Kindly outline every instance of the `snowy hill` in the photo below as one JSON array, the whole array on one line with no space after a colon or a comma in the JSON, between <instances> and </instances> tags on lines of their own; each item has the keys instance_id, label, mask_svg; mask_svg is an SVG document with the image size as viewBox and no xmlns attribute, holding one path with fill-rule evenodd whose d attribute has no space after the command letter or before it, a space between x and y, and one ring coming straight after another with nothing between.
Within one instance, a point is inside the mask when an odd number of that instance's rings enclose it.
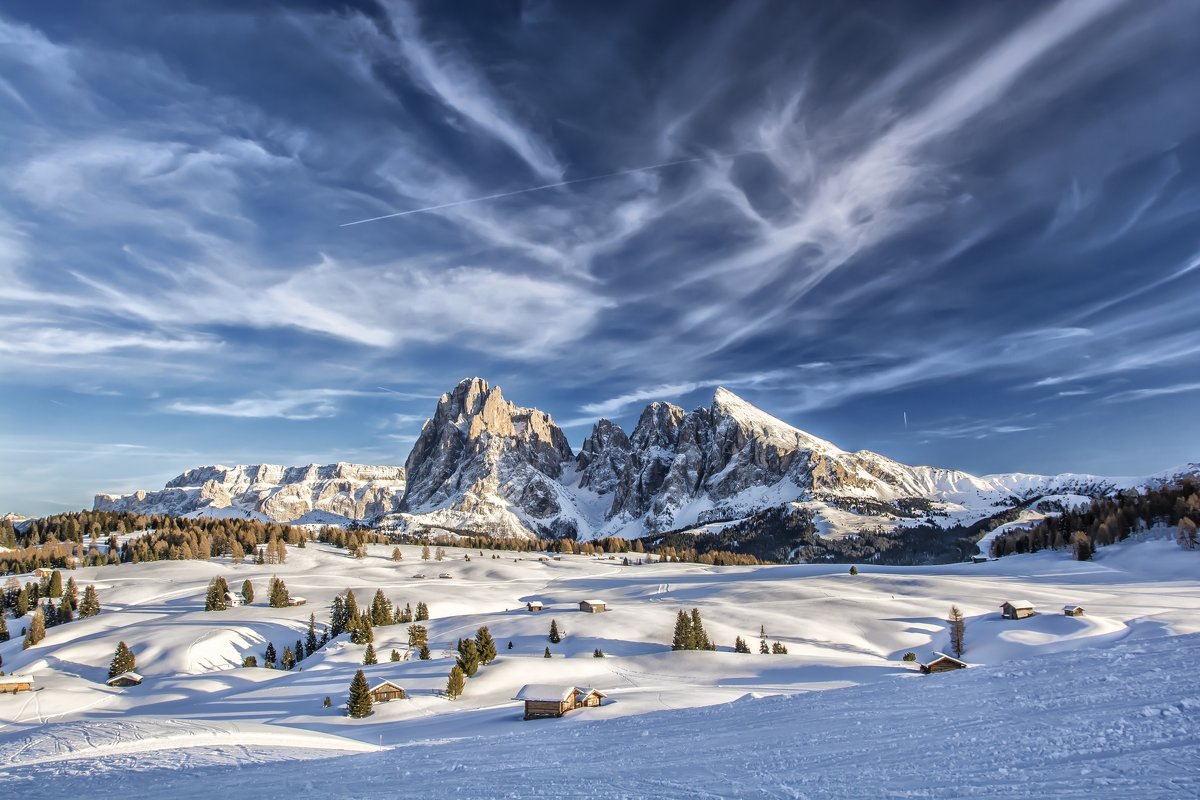
<instances>
[{"instance_id":1,"label":"snowy hill","mask_svg":"<svg viewBox=\"0 0 1200 800\"><path fill-rule=\"evenodd\" d=\"M403 467L371 466L339 463L325 466L286 467L278 465L207 466L187 471L168 482L162 491L140 491L127 495L97 494L93 510L189 516L254 518L264 521L334 524L371 519L398 510L406 486Z\"/></svg>"},{"instance_id":2,"label":"snowy hill","mask_svg":"<svg viewBox=\"0 0 1200 800\"><path fill-rule=\"evenodd\" d=\"M17 638L0 645L6 671L35 676L37 692L0 697L0 782L11 796L87 790L89 799L159 793L188 799L252 785L262 795L300 792L312 797L359 797L398 786L417 796L632 796L1087 796L1192 796L1200 786L1193 762L1200 753L1199 596L1196 554L1163 539L1107 546L1089 563L1050 551L980 564L862 569L856 577L829 566L713 567L681 563L633 565L577 555L558 560L448 548L448 559L426 568L416 547L402 546L404 562L392 562L390 546L370 545L365 560L321 544L289 549L285 565L176 560L86 568L68 574L99 591L102 613L49 629L45 640L25 651ZM289 671L238 667L243 657L302 638L310 612L323 624L331 598L348 586L364 606L377 586L397 603L427 601L432 660L386 661L391 648L407 653L405 625L376 627L377 666L361 667L364 648L339 637ZM557 719L525 722L513 695L526 683L589 685L607 694L606 704ZM203 612L206 585L217 574L236 587L249 578L261 593L276 574L309 605L275 610L258 601L223 612ZM468 681L465 695L452 703L441 696L456 640L487 624L499 646L499 658ZM923 661L948 645L945 614L953 603L966 613L967 671L924 677L900 659L910 649ZM350 679L358 668L405 687L411 699L378 705L366 720L349 720L343 708ZM672 652L668 644L675 612L698 607L718 651ZM132 648L145 683L122 690L104 686L106 667L118 640ZM733 653L736 635L756 643L760 627L789 650L784 656ZM1033 601L1040 613L1021 621L1000 620L998 604L1016 597ZM299 766L291 762L381 747L389 751ZM604 614L580 614L577 601L590 596L609 602ZM552 618L566 637L543 658ZM412 573L434 568L454 580L414 581ZM577 770L581 746L601 768ZM1068 618L1059 610L1067 603L1084 605L1086 615ZM536 597L547 610L529 614L523 604Z\"/></svg>"}]
</instances>

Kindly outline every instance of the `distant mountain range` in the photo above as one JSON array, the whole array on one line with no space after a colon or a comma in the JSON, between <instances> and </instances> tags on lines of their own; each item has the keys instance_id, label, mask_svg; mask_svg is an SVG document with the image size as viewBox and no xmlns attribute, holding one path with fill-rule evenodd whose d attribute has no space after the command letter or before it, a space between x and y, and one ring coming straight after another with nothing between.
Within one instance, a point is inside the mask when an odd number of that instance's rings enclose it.
<instances>
[{"instance_id":1,"label":"distant mountain range","mask_svg":"<svg viewBox=\"0 0 1200 800\"><path fill-rule=\"evenodd\" d=\"M95 509L179 515L237 516L298 523L364 522L415 530L429 528L503 536L637 536L677 529L715 530L768 508L804 508L824 535L937 521L940 525L968 524L1036 497L1066 496L1069 503L1131 487L1167 482L1187 474L1200 474L1200 463L1143 478L1112 478L1079 474L1045 476L1016 473L976 476L961 471L903 464L869 451L848 452L775 418L721 387L710 405L688 412L665 401L648 404L630 435L610 420L599 419L578 453L573 452L564 433L543 410L516 406L481 378L469 378L440 398L432 418L427 421L403 467L342 464L288 468L270 465L198 468L178 476L161 491L96 496Z\"/></svg>"}]
</instances>

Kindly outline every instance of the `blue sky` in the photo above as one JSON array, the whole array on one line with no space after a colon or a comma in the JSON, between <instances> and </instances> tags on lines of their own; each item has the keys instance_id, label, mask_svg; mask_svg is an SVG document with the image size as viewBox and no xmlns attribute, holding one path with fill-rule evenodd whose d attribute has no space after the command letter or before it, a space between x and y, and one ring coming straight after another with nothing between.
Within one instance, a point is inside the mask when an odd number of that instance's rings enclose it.
<instances>
[{"instance_id":1,"label":"blue sky","mask_svg":"<svg viewBox=\"0 0 1200 800\"><path fill-rule=\"evenodd\" d=\"M6 4L0 15L0 509L36 513L89 506L92 492L155 488L184 469L204 463L402 462L438 395L471 374L501 385L510 399L552 412L577 446L598 415L631 426L647 400L704 405L718 383L843 448L870 448L907 462L989 471L1144 473L1200 457L1200 8L1193 1L1059 3L621 3L189 2ZM619 172L618 176L476 202L461 201ZM345 223L430 206L444 208L347 227Z\"/></svg>"}]
</instances>

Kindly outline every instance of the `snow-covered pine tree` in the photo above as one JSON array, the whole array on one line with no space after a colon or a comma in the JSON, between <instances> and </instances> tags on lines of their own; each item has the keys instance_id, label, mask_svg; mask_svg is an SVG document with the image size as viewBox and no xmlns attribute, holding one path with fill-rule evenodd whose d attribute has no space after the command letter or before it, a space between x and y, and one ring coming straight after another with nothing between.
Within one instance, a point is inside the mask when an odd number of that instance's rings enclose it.
<instances>
[{"instance_id":1,"label":"snow-covered pine tree","mask_svg":"<svg viewBox=\"0 0 1200 800\"><path fill-rule=\"evenodd\" d=\"M351 718L360 719L369 716L372 712L372 699L370 693L370 688L363 670L359 669L356 673L350 685L347 707L348 714Z\"/></svg>"},{"instance_id":2,"label":"snow-covered pine tree","mask_svg":"<svg viewBox=\"0 0 1200 800\"><path fill-rule=\"evenodd\" d=\"M552 620L549 632L548 639L551 642L556 644L561 642L562 638L557 625L556 620Z\"/></svg>"},{"instance_id":3,"label":"snow-covered pine tree","mask_svg":"<svg viewBox=\"0 0 1200 800\"><path fill-rule=\"evenodd\" d=\"M366 650L364 654L363 663L365 665L374 665L378 664L377 654L372 644L368 643Z\"/></svg>"}]
</instances>

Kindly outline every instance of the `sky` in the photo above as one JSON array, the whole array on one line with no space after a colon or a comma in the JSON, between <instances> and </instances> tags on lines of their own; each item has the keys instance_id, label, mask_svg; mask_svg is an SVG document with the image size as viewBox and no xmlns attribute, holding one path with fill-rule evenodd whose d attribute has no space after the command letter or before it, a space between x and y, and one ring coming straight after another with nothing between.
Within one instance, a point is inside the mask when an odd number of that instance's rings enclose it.
<instances>
[{"instance_id":1,"label":"sky","mask_svg":"<svg viewBox=\"0 0 1200 800\"><path fill-rule=\"evenodd\" d=\"M906 462L988 472L1144 474L1200 458L1200 4L1187 0L1016 3L774 2L268 2L9 3L0 8L0 508L34 515L90 506L94 492L156 488L185 469L209 463L402 463L438 397L466 376L483 376L517 403L550 411L577 447L601 415L631 430L646 402L663 399L693 409L721 384L780 418L849 449L868 448Z\"/></svg>"}]
</instances>

